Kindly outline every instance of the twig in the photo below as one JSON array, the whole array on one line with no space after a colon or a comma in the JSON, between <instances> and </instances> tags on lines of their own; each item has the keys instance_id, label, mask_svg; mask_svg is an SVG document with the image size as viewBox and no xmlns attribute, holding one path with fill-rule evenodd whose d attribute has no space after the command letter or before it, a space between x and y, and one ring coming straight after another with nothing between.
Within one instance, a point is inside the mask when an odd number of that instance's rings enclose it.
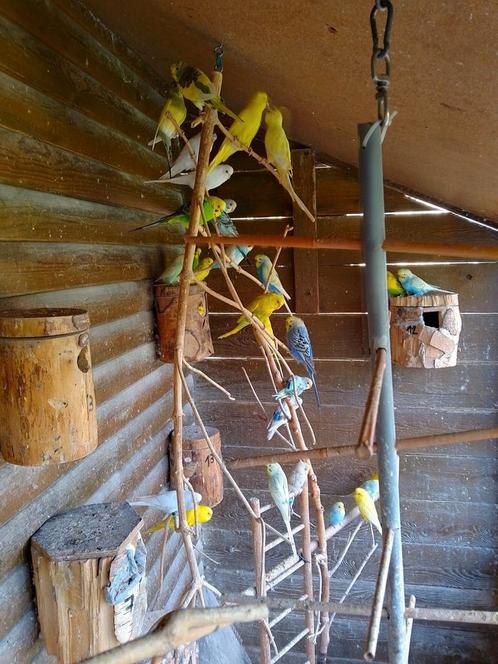
<instances>
[{"instance_id":1,"label":"twig","mask_svg":"<svg viewBox=\"0 0 498 664\"><path fill-rule=\"evenodd\" d=\"M186 367L192 372L204 378L208 382L226 395L231 401L235 401L235 398L231 396L231 393L211 378L205 373L199 369L192 366L184 359L183 362Z\"/></svg>"},{"instance_id":2,"label":"twig","mask_svg":"<svg viewBox=\"0 0 498 664\"><path fill-rule=\"evenodd\" d=\"M360 520L353 532L349 536L346 544L344 548L336 562L334 566L328 573L330 578L332 577L340 566L344 558L353 542L353 541L364 522Z\"/></svg>"},{"instance_id":3,"label":"twig","mask_svg":"<svg viewBox=\"0 0 498 664\"><path fill-rule=\"evenodd\" d=\"M357 446L357 455L360 458L369 458L374 452L374 442L377 419L384 374L386 367L386 350L383 348L377 348L375 356L375 363L372 378Z\"/></svg>"}]
</instances>

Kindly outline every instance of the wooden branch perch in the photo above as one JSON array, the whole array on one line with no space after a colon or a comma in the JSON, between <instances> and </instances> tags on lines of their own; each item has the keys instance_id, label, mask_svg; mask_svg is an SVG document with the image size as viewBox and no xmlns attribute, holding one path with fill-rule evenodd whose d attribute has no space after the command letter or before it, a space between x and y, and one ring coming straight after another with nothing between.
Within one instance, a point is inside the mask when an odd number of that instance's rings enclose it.
<instances>
[{"instance_id":1,"label":"wooden branch perch","mask_svg":"<svg viewBox=\"0 0 498 664\"><path fill-rule=\"evenodd\" d=\"M179 610L166 615L153 632L84 661L88 664L133 664L149 658L163 656L180 646L199 639L220 628L228 626L238 622L249 622L268 619L268 609L266 605L254 603L235 607Z\"/></svg>"},{"instance_id":2,"label":"wooden branch perch","mask_svg":"<svg viewBox=\"0 0 498 664\"><path fill-rule=\"evenodd\" d=\"M364 459L369 458L374 452L374 440L376 429L377 418L384 375L386 367L386 351L383 347L376 350L374 369L372 379L368 396L356 451L357 456Z\"/></svg>"}]
</instances>

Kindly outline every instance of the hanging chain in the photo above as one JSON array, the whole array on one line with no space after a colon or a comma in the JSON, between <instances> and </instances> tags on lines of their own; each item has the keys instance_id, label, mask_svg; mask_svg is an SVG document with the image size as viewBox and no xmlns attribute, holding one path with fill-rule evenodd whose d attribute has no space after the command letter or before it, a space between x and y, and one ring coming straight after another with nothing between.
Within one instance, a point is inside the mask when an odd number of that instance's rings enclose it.
<instances>
[{"instance_id":1,"label":"hanging chain","mask_svg":"<svg viewBox=\"0 0 498 664\"><path fill-rule=\"evenodd\" d=\"M218 72L223 72L223 64L224 48L222 43L220 43L214 48L215 60L214 70Z\"/></svg>"},{"instance_id":2,"label":"hanging chain","mask_svg":"<svg viewBox=\"0 0 498 664\"><path fill-rule=\"evenodd\" d=\"M386 130L390 120L388 90L390 81L391 67L389 51L394 9L391 0L376 0L370 14L370 22L373 46L371 60L371 76L376 88L376 94L378 118L382 128ZM379 47L379 32L377 24L378 13L387 11L387 15L382 44Z\"/></svg>"}]
</instances>

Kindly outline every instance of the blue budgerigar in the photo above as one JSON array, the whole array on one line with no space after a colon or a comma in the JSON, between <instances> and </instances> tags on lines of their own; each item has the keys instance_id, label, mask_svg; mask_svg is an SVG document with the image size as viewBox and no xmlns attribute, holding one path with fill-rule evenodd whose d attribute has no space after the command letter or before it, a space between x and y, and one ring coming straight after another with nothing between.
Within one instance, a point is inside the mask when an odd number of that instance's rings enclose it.
<instances>
[{"instance_id":1,"label":"blue budgerigar","mask_svg":"<svg viewBox=\"0 0 498 664\"><path fill-rule=\"evenodd\" d=\"M226 255L235 265L239 265L247 256L253 248L252 246L236 245L230 245L226 250ZM211 269L218 269L221 267L217 261L213 264ZM227 260L227 268L231 267L230 263Z\"/></svg>"},{"instance_id":2,"label":"blue budgerigar","mask_svg":"<svg viewBox=\"0 0 498 664\"><path fill-rule=\"evenodd\" d=\"M284 387L279 392L274 395L275 400L279 401L287 397L295 396L296 392L299 397L304 391L305 391L311 388L313 384L312 380L307 377L297 376L295 375L288 378Z\"/></svg>"},{"instance_id":3,"label":"blue budgerigar","mask_svg":"<svg viewBox=\"0 0 498 664\"><path fill-rule=\"evenodd\" d=\"M297 552L290 524L291 512L289 501L289 490L287 478L281 466L277 463L271 463L266 466L266 471L268 479L268 484L271 496L280 513L285 524L293 553L297 556Z\"/></svg>"},{"instance_id":4,"label":"blue budgerigar","mask_svg":"<svg viewBox=\"0 0 498 664\"><path fill-rule=\"evenodd\" d=\"M287 422L289 421L291 416L289 407L286 401L281 401L279 407L274 412L267 426L267 440L271 440L277 430ZM297 402L294 394L290 399L292 405L293 405L297 410L302 403L302 399L298 397Z\"/></svg>"},{"instance_id":5,"label":"blue budgerigar","mask_svg":"<svg viewBox=\"0 0 498 664\"><path fill-rule=\"evenodd\" d=\"M345 507L343 502L340 501L335 503L330 507L326 510L325 517L325 522L327 527L332 526L336 526L340 525L343 521L345 516Z\"/></svg>"},{"instance_id":6,"label":"blue budgerigar","mask_svg":"<svg viewBox=\"0 0 498 664\"><path fill-rule=\"evenodd\" d=\"M431 292L439 292L448 293L452 292L440 288L434 285L428 283L416 275L412 273L412 271L406 268L403 268L398 270L397 274L399 281L403 287L407 295L412 295L421 296Z\"/></svg>"},{"instance_id":7,"label":"blue budgerigar","mask_svg":"<svg viewBox=\"0 0 498 664\"><path fill-rule=\"evenodd\" d=\"M379 497L379 482L378 473L374 473L370 478L366 480L361 484L361 488L362 488L375 500Z\"/></svg>"},{"instance_id":8,"label":"blue budgerigar","mask_svg":"<svg viewBox=\"0 0 498 664\"><path fill-rule=\"evenodd\" d=\"M305 324L303 320L296 316L290 316L286 318L287 342L290 351L295 360L302 364L306 369L309 377L312 381L317 403L320 407L320 401L319 394L316 382L316 373L314 365L313 351L309 334Z\"/></svg>"},{"instance_id":9,"label":"blue budgerigar","mask_svg":"<svg viewBox=\"0 0 498 664\"><path fill-rule=\"evenodd\" d=\"M268 291L271 292L283 295L287 300L291 299L289 294L285 290L277 273L276 269L272 271L272 262L269 257L263 254L259 254L255 256L255 263L259 280L265 287L268 281ZM270 275L271 271L271 276L269 280L268 279Z\"/></svg>"},{"instance_id":10,"label":"blue budgerigar","mask_svg":"<svg viewBox=\"0 0 498 664\"><path fill-rule=\"evenodd\" d=\"M215 221L214 223L220 236L228 236L235 237L239 235L236 227L230 215L237 207L237 203L232 199L225 199L225 209Z\"/></svg>"}]
</instances>

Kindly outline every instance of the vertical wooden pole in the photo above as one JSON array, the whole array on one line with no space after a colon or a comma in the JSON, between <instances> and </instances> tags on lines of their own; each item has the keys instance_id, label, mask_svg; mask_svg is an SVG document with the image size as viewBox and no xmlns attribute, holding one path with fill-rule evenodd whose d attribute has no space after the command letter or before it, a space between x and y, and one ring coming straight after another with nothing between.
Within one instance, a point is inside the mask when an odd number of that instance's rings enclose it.
<instances>
[{"instance_id":1,"label":"vertical wooden pole","mask_svg":"<svg viewBox=\"0 0 498 664\"><path fill-rule=\"evenodd\" d=\"M306 562L303 567L303 588L307 598L310 602L314 600L313 587L313 577L311 559L311 535L309 517L309 508L308 479L306 479L303 489L298 498L300 515L304 526L302 533L302 554ZM315 664L315 648L313 640L314 628L314 613L311 609L305 612L305 624L309 632L305 642L305 648L307 660L311 664Z\"/></svg>"},{"instance_id":2,"label":"vertical wooden pole","mask_svg":"<svg viewBox=\"0 0 498 664\"><path fill-rule=\"evenodd\" d=\"M255 569L256 581L256 597L266 597L266 588L263 541L264 543L263 530L264 526L260 518L260 501L256 498L251 498L250 503L256 518L251 517L251 525L253 537L253 545ZM271 659L270 644L269 636L264 621L260 621L258 625L260 646L260 664L270 664Z\"/></svg>"},{"instance_id":3,"label":"vertical wooden pole","mask_svg":"<svg viewBox=\"0 0 498 664\"><path fill-rule=\"evenodd\" d=\"M173 378L174 405L173 412L173 419L174 427L172 439L173 449L173 462L174 468L173 479L178 498L178 509L180 526L187 557L194 582L200 582L200 577L194 550L186 520L183 465L182 461L183 433L183 394L181 373L183 369L184 349L184 342L187 314L187 306L190 282L192 277L192 265L195 249L195 244L187 244L179 284L177 325L175 347L175 358ZM202 131L196 173L196 178L191 202L188 235L197 236L201 218L201 213L205 192L205 186L216 113L213 109L207 108ZM222 76L221 72L214 71L212 77L214 87L218 95L221 89Z\"/></svg>"},{"instance_id":4,"label":"vertical wooden pole","mask_svg":"<svg viewBox=\"0 0 498 664\"><path fill-rule=\"evenodd\" d=\"M311 249L294 249L293 255L294 269L295 301L295 312L300 313L319 313L319 281L318 252ZM316 219L316 181L314 152L309 149L298 149L292 150L293 184L294 189ZM293 203L293 218L294 236L317 238L317 223L313 224L299 206Z\"/></svg>"}]
</instances>

